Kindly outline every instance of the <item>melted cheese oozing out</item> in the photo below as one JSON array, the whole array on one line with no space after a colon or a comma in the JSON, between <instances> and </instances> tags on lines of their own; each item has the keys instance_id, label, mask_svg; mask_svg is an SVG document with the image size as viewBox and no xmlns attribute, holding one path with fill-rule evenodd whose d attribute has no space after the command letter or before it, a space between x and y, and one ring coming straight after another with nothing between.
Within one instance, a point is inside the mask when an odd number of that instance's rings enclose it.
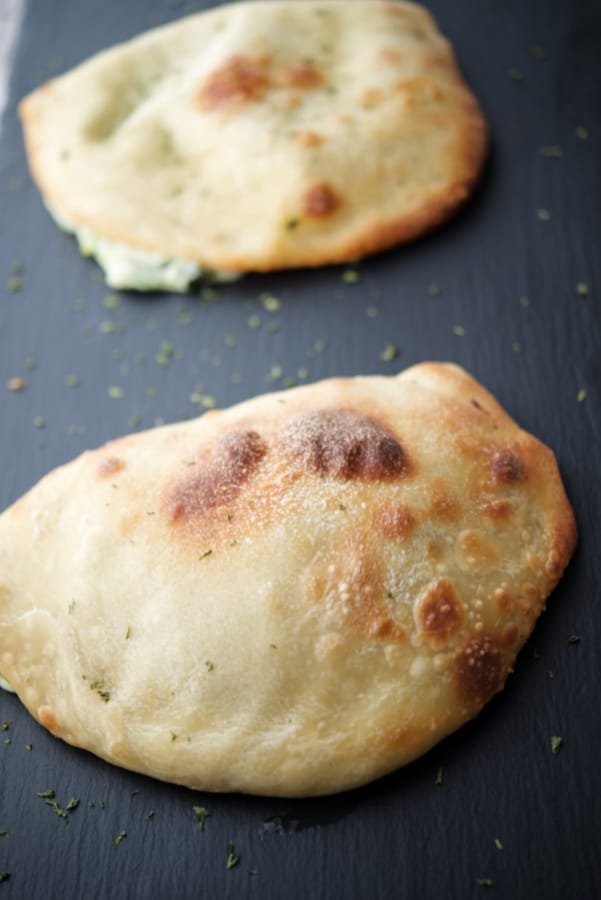
<instances>
[{"instance_id":1,"label":"melted cheese oozing out","mask_svg":"<svg viewBox=\"0 0 601 900\"><path fill-rule=\"evenodd\" d=\"M187 291L191 283L202 277L210 277L213 281L224 282L233 281L240 277L239 273L231 272L216 272L205 268L193 261L169 257L162 254L130 247L103 237L88 226L74 224L48 206L49 213L61 229L75 235L81 255L94 257L104 271L107 284L114 289L133 289L143 291L161 290L183 293Z\"/></svg>"},{"instance_id":2,"label":"melted cheese oozing out","mask_svg":"<svg viewBox=\"0 0 601 900\"><path fill-rule=\"evenodd\" d=\"M8 681L5 680L0 674L0 689L3 689L9 692L15 693L14 689L11 686Z\"/></svg>"}]
</instances>

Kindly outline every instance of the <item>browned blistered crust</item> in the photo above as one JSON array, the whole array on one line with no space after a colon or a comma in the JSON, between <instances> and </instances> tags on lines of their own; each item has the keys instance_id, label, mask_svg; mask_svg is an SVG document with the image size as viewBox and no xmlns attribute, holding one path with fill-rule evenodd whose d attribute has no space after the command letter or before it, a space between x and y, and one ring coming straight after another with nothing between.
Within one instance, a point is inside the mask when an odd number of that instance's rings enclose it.
<instances>
[{"instance_id":1,"label":"browned blistered crust","mask_svg":"<svg viewBox=\"0 0 601 900\"><path fill-rule=\"evenodd\" d=\"M406 763L474 715L503 687L518 654L575 549L577 529L552 451L518 427L485 389L456 366L425 362L393 378L338 379L259 398L191 422L118 439L51 474L0 518L0 668L36 718L55 734L120 765L197 788L288 795L327 793L355 786Z\"/></svg>"}]
</instances>

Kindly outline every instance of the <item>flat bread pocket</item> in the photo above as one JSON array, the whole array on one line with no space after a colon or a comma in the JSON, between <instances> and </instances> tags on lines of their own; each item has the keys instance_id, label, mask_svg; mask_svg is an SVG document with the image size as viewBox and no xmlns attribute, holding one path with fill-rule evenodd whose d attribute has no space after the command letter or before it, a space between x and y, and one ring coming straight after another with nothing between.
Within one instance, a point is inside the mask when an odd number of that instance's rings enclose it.
<instances>
[{"instance_id":1,"label":"flat bread pocket","mask_svg":"<svg viewBox=\"0 0 601 900\"><path fill-rule=\"evenodd\" d=\"M356 787L411 761L476 714L503 685L547 598L571 557L577 539L574 520L552 452L519 428L483 387L455 365L425 363L396 376L338 379L255 398L225 411L116 440L51 473L0 517L0 671L35 717L54 734L117 765L199 789L286 796L325 794Z\"/></svg>"},{"instance_id":2,"label":"flat bread pocket","mask_svg":"<svg viewBox=\"0 0 601 900\"><path fill-rule=\"evenodd\" d=\"M203 272L227 278L240 273L347 262L413 239L446 220L470 194L480 172L487 147L487 127L480 107L460 74L452 48L426 10L417 4L386 0L257 0L220 6L164 26L101 53L29 94L20 107L30 168L49 209L63 227L76 233L83 252L97 257L113 287L184 289Z\"/></svg>"}]
</instances>

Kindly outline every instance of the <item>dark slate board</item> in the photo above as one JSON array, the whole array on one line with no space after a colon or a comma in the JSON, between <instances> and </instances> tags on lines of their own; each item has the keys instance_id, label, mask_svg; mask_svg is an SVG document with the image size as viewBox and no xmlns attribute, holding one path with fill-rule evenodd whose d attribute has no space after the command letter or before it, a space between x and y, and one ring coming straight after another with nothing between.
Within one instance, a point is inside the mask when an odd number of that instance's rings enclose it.
<instances>
[{"instance_id":1,"label":"dark slate board","mask_svg":"<svg viewBox=\"0 0 601 900\"><path fill-rule=\"evenodd\" d=\"M121 295L116 310L102 304L109 293L93 263L79 257L73 241L53 227L27 174L15 110L18 99L56 70L69 67L98 49L200 6L138 0L29 0L19 42L0 147L0 339L1 503L4 508L47 471L89 447L136 427L193 415L199 410L189 397L196 390L223 406L278 386L305 367L308 381L335 374L389 373L424 359L456 360L482 381L520 422L555 449L582 533L578 553L521 656L507 687L477 719L413 765L361 790L336 797L303 801L200 795L113 768L46 735L11 695L0 696L0 721L10 722L0 745L0 831L0 870L12 873L0 888L6 898L241 898L471 898L488 890L478 879L492 879L495 897L593 898L601 883L601 810L597 760L601 738L598 695L601 616L599 609L599 486L601 361L599 233L601 224L599 178L601 8L588 0L432 0L431 7L457 49L464 71L477 91L492 125L493 152L477 196L454 222L426 240L361 263L357 284L344 283L341 269L250 277L221 290L215 303L190 297ZM35 793L52 787L63 805L74 795L82 802L64 822ZM20 292L4 288L17 261L24 267ZM268 291L282 301L279 312L266 312L258 297ZM164 340L176 350L168 366L154 360ZM3 387L14 375L27 378L27 389L14 394ZM389 341L399 346L399 359L385 363L379 355ZM193 820L193 804L210 810L203 832ZM241 858L238 866L225 869L230 840ZM562 158L545 158L540 148L559 145ZM551 753L550 735L563 737L561 752ZM122 399L108 397L110 385L123 387ZM281 366L282 377L270 384L271 366ZM77 389L64 385L69 374L81 378ZM123 830L128 836L115 848L111 842ZM589 295L579 296L578 283L589 285Z\"/></svg>"}]
</instances>

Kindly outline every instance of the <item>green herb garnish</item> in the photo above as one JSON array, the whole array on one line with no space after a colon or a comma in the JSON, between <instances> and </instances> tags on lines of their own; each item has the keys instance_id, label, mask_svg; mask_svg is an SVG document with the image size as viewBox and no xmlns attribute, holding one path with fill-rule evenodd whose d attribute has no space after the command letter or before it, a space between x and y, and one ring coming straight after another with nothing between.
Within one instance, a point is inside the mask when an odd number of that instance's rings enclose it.
<instances>
[{"instance_id":1,"label":"green herb garnish","mask_svg":"<svg viewBox=\"0 0 601 900\"><path fill-rule=\"evenodd\" d=\"M192 806L193 811L195 820L199 823L199 827L201 831L204 830L204 826L206 818L210 815L209 811L204 807L200 806Z\"/></svg>"},{"instance_id":2,"label":"green herb garnish","mask_svg":"<svg viewBox=\"0 0 601 900\"><path fill-rule=\"evenodd\" d=\"M553 735L550 739L551 750L555 754L559 752L563 744L563 738L559 736Z\"/></svg>"},{"instance_id":3,"label":"green herb garnish","mask_svg":"<svg viewBox=\"0 0 601 900\"><path fill-rule=\"evenodd\" d=\"M213 551L212 549L208 549L199 556L199 560L205 559L211 555L212 555Z\"/></svg>"},{"instance_id":4,"label":"green herb garnish","mask_svg":"<svg viewBox=\"0 0 601 900\"><path fill-rule=\"evenodd\" d=\"M392 361L396 358L399 354L398 348L393 344L389 343L379 355L382 360L387 362Z\"/></svg>"},{"instance_id":5,"label":"green herb garnish","mask_svg":"<svg viewBox=\"0 0 601 900\"><path fill-rule=\"evenodd\" d=\"M440 767L437 772L437 773L434 784L439 786L443 784L443 769L444 768Z\"/></svg>"},{"instance_id":6,"label":"green herb garnish","mask_svg":"<svg viewBox=\"0 0 601 900\"><path fill-rule=\"evenodd\" d=\"M122 841L127 836L127 832L126 831L122 831L113 839L112 843L112 847L115 848L119 846L119 845Z\"/></svg>"},{"instance_id":7,"label":"green herb garnish","mask_svg":"<svg viewBox=\"0 0 601 900\"><path fill-rule=\"evenodd\" d=\"M238 854L236 854L235 849L233 842L228 842L227 853L226 869L229 870L233 868L239 864L240 858Z\"/></svg>"},{"instance_id":8,"label":"green herb garnish","mask_svg":"<svg viewBox=\"0 0 601 900\"><path fill-rule=\"evenodd\" d=\"M211 660L207 660L206 659L205 664L208 672L213 671L215 667L213 662Z\"/></svg>"}]
</instances>

